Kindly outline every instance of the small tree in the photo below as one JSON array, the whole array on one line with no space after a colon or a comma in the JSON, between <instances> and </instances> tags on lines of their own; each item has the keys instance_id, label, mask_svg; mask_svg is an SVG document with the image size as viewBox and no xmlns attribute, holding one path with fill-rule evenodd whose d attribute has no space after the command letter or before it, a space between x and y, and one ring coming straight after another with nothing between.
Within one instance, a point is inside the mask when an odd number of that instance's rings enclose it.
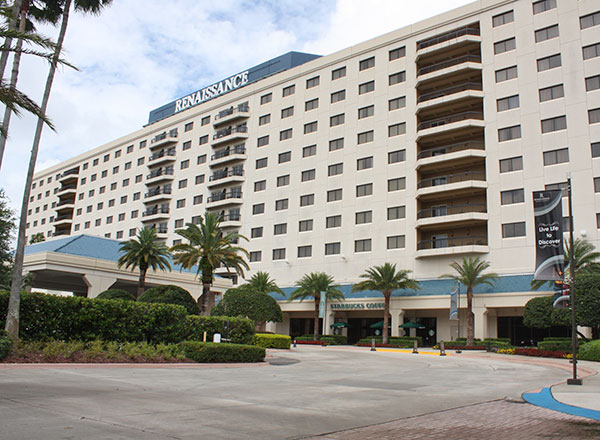
<instances>
[{"instance_id":1,"label":"small tree","mask_svg":"<svg viewBox=\"0 0 600 440\"><path fill-rule=\"evenodd\" d=\"M40 232L40 233L33 234L30 238L29 244L31 245L32 244L43 242L45 241L45 237L43 233Z\"/></svg>"},{"instance_id":2,"label":"small tree","mask_svg":"<svg viewBox=\"0 0 600 440\"><path fill-rule=\"evenodd\" d=\"M198 314L198 304L187 290L175 285L161 285L146 290L138 299L139 302L180 305L186 308L188 314Z\"/></svg>"},{"instance_id":3,"label":"small tree","mask_svg":"<svg viewBox=\"0 0 600 440\"><path fill-rule=\"evenodd\" d=\"M528 327L533 328L549 328L552 326L565 326L570 325L571 321L570 312L568 309L554 309L553 304L554 298L550 296L540 297L530 299L525 306L523 317L523 324Z\"/></svg>"},{"instance_id":4,"label":"small tree","mask_svg":"<svg viewBox=\"0 0 600 440\"><path fill-rule=\"evenodd\" d=\"M268 295L253 288L249 283L236 288L227 290L219 303L211 310L211 315L216 316L239 316L246 317L255 321L257 328L261 323L270 322L281 322L284 318L280 307L275 299Z\"/></svg>"},{"instance_id":5,"label":"small tree","mask_svg":"<svg viewBox=\"0 0 600 440\"><path fill-rule=\"evenodd\" d=\"M266 294L273 292L283 295L284 293L278 286L275 281L271 279L269 274L266 272L259 271L251 277L248 281L247 285L256 291Z\"/></svg>"},{"instance_id":6,"label":"small tree","mask_svg":"<svg viewBox=\"0 0 600 440\"><path fill-rule=\"evenodd\" d=\"M592 331L592 339L600 339L600 273L597 271L591 271L583 270L576 277L576 288L575 297L576 303L577 323L578 325L590 327Z\"/></svg>"},{"instance_id":7,"label":"small tree","mask_svg":"<svg viewBox=\"0 0 600 440\"><path fill-rule=\"evenodd\" d=\"M119 289L111 289L101 292L95 299L102 299L123 300L134 301L136 300L135 296L131 293L127 291Z\"/></svg>"}]
</instances>

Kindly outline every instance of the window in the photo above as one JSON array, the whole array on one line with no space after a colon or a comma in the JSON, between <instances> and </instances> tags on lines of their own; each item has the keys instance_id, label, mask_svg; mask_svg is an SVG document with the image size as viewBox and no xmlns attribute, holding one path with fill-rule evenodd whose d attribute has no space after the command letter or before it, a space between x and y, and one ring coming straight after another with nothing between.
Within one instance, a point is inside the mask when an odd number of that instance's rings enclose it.
<instances>
[{"instance_id":1,"label":"window","mask_svg":"<svg viewBox=\"0 0 600 440\"><path fill-rule=\"evenodd\" d=\"M286 140L291 138L293 133L292 132L292 128L280 131L280 141Z\"/></svg>"},{"instance_id":2,"label":"window","mask_svg":"<svg viewBox=\"0 0 600 440\"><path fill-rule=\"evenodd\" d=\"M329 191L327 191L327 202L337 202L338 200L342 200L342 189L340 188L338 189L333 189Z\"/></svg>"},{"instance_id":3,"label":"window","mask_svg":"<svg viewBox=\"0 0 600 440\"><path fill-rule=\"evenodd\" d=\"M492 23L493 27L497 27L511 22L514 22L514 12L515 11L512 10L505 12L492 17Z\"/></svg>"},{"instance_id":4,"label":"window","mask_svg":"<svg viewBox=\"0 0 600 440\"><path fill-rule=\"evenodd\" d=\"M496 83L498 83L516 78L517 78L518 74L517 66L512 66L507 68L501 69L496 71L495 74Z\"/></svg>"},{"instance_id":5,"label":"window","mask_svg":"<svg viewBox=\"0 0 600 440\"><path fill-rule=\"evenodd\" d=\"M304 147L303 148L303 158L312 156L316 155L316 145L312 145Z\"/></svg>"},{"instance_id":6,"label":"window","mask_svg":"<svg viewBox=\"0 0 600 440\"><path fill-rule=\"evenodd\" d=\"M560 116L556 117L547 119L541 121L541 129L542 133L547 133L566 129L567 127L566 116Z\"/></svg>"},{"instance_id":7,"label":"window","mask_svg":"<svg viewBox=\"0 0 600 440\"><path fill-rule=\"evenodd\" d=\"M208 143L208 135L204 135L199 138L199 145L203 145Z\"/></svg>"},{"instance_id":8,"label":"window","mask_svg":"<svg viewBox=\"0 0 600 440\"><path fill-rule=\"evenodd\" d=\"M515 157L499 160L500 173L510 172L514 171L518 171L523 169L523 163L522 156L517 156L519 157Z\"/></svg>"},{"instance_id":9,"label":"window","mask_svg":"<svg viewBox=\"0 0 600 440\"><path fill-rule=\"evenodd\" d=\"M193 198L193 204L196 205L202 204L203 200L203 195L195 195Z\"/></svg>"},{"instance_id":10,"label":"window","mask_svg":"<svg viewBox=\"0 0 600 440\"><path fill-rule=\"evenodd\" d=\"M290 176L289 174L287 175L277 177L277 187L280 187L289 185L290 181Z\"/></svg>"},{"instance_id":11,"label":"window","mask_svg":"<svg viewBox=\"0 0 600 440\"><path fill-rule=\"evenodd\" d=\"M306 195L302 195L300 198L300 205L301 207L314 205L314 199L315 201L314 194L308 194Z\"/></svg>"},{"instance_id":12,"label":"window","mask_svg":"<svg viewBox=\"0 0 600 440\"><path fill-rule=\"evenodd\" d=\"M355 213L355 224L362 224L371 223L372 221L372 211L361 211L363 212L359 212Z\"/></svg>"},{"instance_id":13,"label":"window","mask_svg":"<svg viewBox=\"0 0 600 440\"><path fill-rule=\"evenodd\" d=\"M180 199L176 201L176 208L184 208L186 204L186 200L184 199Z\"/></svg>"},{"instance_id":14,"label":"window","mask_svg":"<svg viewBox=\"0 0 600 440\"><path fill-rule=\"evenodd\" d=\"M586 91L591 91L600 89L600 75L595 75L597 76L590 77L585 79L586 87Z\"/></svg>"},{"instance_id":15,"label":"window","mask_svg":"<svg viewBox=\"0 0 600 440\"><path fill-rule=\"evenodd\" d=\"M497 111L500 112L516 108L518 108L520 104L519 101L519 95L514 95L505 98L497 99Z\"/></svg>"},{"instance_id":16,"label":"window","mask_svg":"<svg viewBox=\"0 0 600 440\"><path fill-rule=\"evenodd\" d=\"M194 123L193 122L189 122L184 125L184 132L188 132L192 130L193 128Z\"/></svg>"},{"instance_id":17,"label":"window","mask_svg":"<svg viewBox=\"0 0 600 440\"><path fill-rule=\"evenodd\" d=\"M389 85L391 86L405 81L406 79L406 71L402 71L389 75Z\"/></svg>"},{"instance_id":18,"label":"window","mask_svg":"<svg viewBox=\"0 0 600 440\"><path fill-rule=\"evenodd\" d=\"M287 198L285 199L276 200L275 205L275 211L279 211L288 209L288 205L289 205L288 199Z\"/></svg>"},{"instance_id":19,"label":"window","mask_svg":"<svg viewBox=\"0 0 600 440\"><path fill-rule=\"evenodd\" d=\"M275 224L274 227L274 235L282 235L287 233L287 223L282 223L280 224Z\"/></svg>"},{"instance_id":20,"label":"window","mask_svg":"<svg viewBox=\"0 0 600 440\"><path fill-rule=\"evenodd\" d=\"M103 160L103 162L108 162L110 160L110 156L111 155L108 154L104 155Z\"/></svg>"},{"instance_id":21,"label":"window","mask_svg":"<svg viewBox=\"0 0 600 440\"><path fill-rule=\"evenodd\" d=\"M362 239L360 240L355 240L355 252L370 252L372 247L371 240L372 239Z\"/></svg>"},{"instance_id":22,"label":"window","mask_svg":"<svg viewBox=\"0 0 600 440\"><path fill-rule=\"evenodd\" d=\"M600 108L596 108L598 109L593 109L588 111L588 119L590 124L600 123Z\"/></svg>"},{"instance_id":23,"label":"window","mask_svg":"<svg viewBox=\"0 0 600 440\"><path fill-rule=\"evenodd\" d=\"M318 108L319 104L319 100L320 99L316 98L305 102L305 111L309 111Z\"/></svg>"},{"instance_id":24,"label":"window","mask_svg":"<svg viewBox=\"0 0 600 440\"><path fill-rule=\"evenodd\" d=\"M255 164L255 168L258 169L264 168L267 167L268 163L268 158L264 157L266 158L261 158L256 160Z\"/></svg>"},{"instance_id":25,"label":"window","mask_svg":"<svg viewBox=\"0 0 600 440\"><path fill-rule=\"evenodd\" d=\"M205 154L204 154L197 157L197 165L205 163L207 159L207 155Z\"/></svg>"},{"instance_id":26,"label":"window","mask_svg":"<svg viewBox=\"0 0 600 440\"><path fill-rule=\"evenodd\" d=\"M101 173L101 178L106 178L107 176L108 171L107 170L103 170Z\"/></svg>"},{"instance_id":27,"label":"window","mask_svg":"<svg viewBox=\"0 0 600 440\"><path fill-rule=\"evenodd\" d=\"M404 46L398 48L390 50L389 53L389 61L391 61L404 57L406 54L406 50Z\"/></svg>"},{"instance_id":28,"label":"window","mask_svg":"<svg viewBox=\"0 0 600 440\"><path fill-rule=\"evenodd\" d=\"M174 223L174 227L177 228L182 228L183 226L183 219L176 219Z\"/></svg>"},{"instance_id":29,"label":"window","mask_svg":"<svg viewBox=\"0 0 600 440\"><path fill-rule=\"evenodd\" d=\"M521 128L520 124L515 126L499 129L498 130L498 141L501 142L521 138Z\"/></svg>"},{"instance_id":30,"label":"window","mask_svg":"<svg viewBox=\"0 0 600 440\"><path fill-rule=\"evenodd\" d=\"M259 126L261 126L267 124L271 121L271 115L269 114L265 114L267 115L260 116L259 119Z\"/></svg>"},{"instance_id":31,"label":"window","mask_svg":"<svg viewBox=\"0 0 600 440\"><path fill-rule=\"evenodd\" d=\"M359 94L363 94L368 93L374 91L375 87L375 81L370 81L359 85Z\"/></svg>"},{"instance_id":32,"label":"window","mask_svg":"<svg viewBox=\"0 0 600 440\"><path fill-rule=\"evenodd\" d=\"M396 249L405 248L405 236L403 235L399 235L395 236L388 236L387 239L387 249Z\"/></svg>"},{"instance_id":33,"label":"window","mask_svg":"<svg viewBox=\"0 0 600 440\"><path fill-rule=\"evenodd\" d=\"M372 142L374 138L374 132L373 130L361 133L358 134L358 139L357 143L360 145L365 143Z\"/></svg>"},{"instance_id":34,"label":"window","mask_svg":"<svg viewBox=\"0 0 600 440\"><path fill-rule=\"evenodd\" d=\"M147 143L147 141L145 140L141 141L140 140L139 147L141 149L142 149L146 147Z\"/></svg>"},{"instance_id":35,"label":"window","mask_svg":"<svg viewBox=\"0 0 600 440\"><path fill-rule=\"evenodd\" d=\"M253 215L262 214L264 213L264 203L261 203L253 205Z\"/></svg>"},{"instance_id":36,"label":"window","mask_svg":"<svg viewBox=\"0 0 600 440\"><path fill-rule=\"evenodd\" d=\"M201 126L204 126L209 124L211 119L210 116L206 116L201 119Z\"/></svg>"},{"instance_id":37,"label":"window","mask_svg":"<svg viewBox=\"0 0 600 440\"><path fill-rule=\"evenodd\" d=\"M190 149L191 147L191 141L187 141L182 144L182 150L185 151Z\"/></svg>"},{"instance_id":38,"label":"window","mask_svg":"<svg viewBox=\"0 0 600 440\"><path fill-rule=\"evenodd\" d=\"M136 228L130 228L129 231L129 237L135 236L136 234Z\"/></svg>"},{"instance_id":39,"label":"window","mask_svg":"<svg viewBox=\"0 0 600 440\"><path fill-rule=\"evenodd\" d=\"M336 215L332 216L326 217L326 228L330 228L341 227L342 220L342 216L340 215Z\"/></svg>"},{"instance_id":40,"label":"window","mask_svg":"<svg viewBox=\"0 0 600 440\"><path fill-rule=\"evenodd\" d=\"M499 54L516 49L516 40L514 37L509 39L494 43L494 52L495 54Z\"/></svg>"},{"instance_id":41,"label":"window","mask_svg":"<svg viewBox=\"0 0 600 440\"><path fill-rule=\"evenodd\" d=\"M195 183L196 185L204 183L205 179L205 175L203 174L201 175L197 175L195 178Z\"/></svg>"},{"instance_id":42,"label":"window","mask_svg":"<svg viewBox=\"0 0 600 440\"><path fill-rule=\"evenodd\" d=\"M283 88L282 92L282 96L285 97L293 95L295 92L295 85L293 85Z\"/></svg>"},{"instance_id":43,"label":"window","mask_svg":"<svg viewBox=\"0 0 600 440\"><path fill-rule=\"evenodd\" d=\"M345 120L345 114L338 114L340 115L335 115L330 117L330 127L336 126L344 124ZM306 124L305 126L305 133L306 131ZM316 121L315 123L312 124L316 124Z\"/></svg>"},{"instance_id":44,"label":"window","mask_svg":"<svg viewBox=\"0 0 600 440\"><path fill-rule=\"evenodd\" d=\"M403 123L400 123L388 126L388 136L391 137L397 136L403 134L405 134L406 130L406 123L402 122Z\"/></svg>"},{"instance_id":45,"label":"window","mask_svg":"<svg viewBox=\"0 0 600 440\"><path fill-rule=\"evenodd\" d=\"M537 68L538 72L540 72L556 68L561 66L561 54L557 54L548 57L542 58L537 60Z\"/></svg>"},{"instance_id":46,"label":"window","mask_svg":"<svg viewBox=\"0 0 600 440\"><path fill-rule=\"evenodd\" d=\"M311 219L307 219L309 220L303 220L299 221L299 232L313 231L313 220Z\"/></svg>"},{"instance_id":47,"label":"window","mask_svg":"<svg viewBox=\"0 0 600 440\"><path fill-rule=\"evenodd\" d=\"M126 162L124 166L124 169L127 170L131 169L132 165L132 162L130 161L128 162ZM85 180L85 179L86 178L82 179Z\"/></svg>"},{"instance_id":48,"label":"window","mask_svg":"<svg viewBox=\"0 0 600 440\"><path fill-rule=\"evenodd\" d=\"M287 152L280 153L278 156L278 163L283 163L291 161L291 151L287 151Z\"/></svg>"},{"instance_id":49,"label":"window","mask_svg":"<svg viewBox=\"0 0 600 440\"><path fill-rule=\"evenodd\" d=\"M580 17L580 26L582 30L585 29L595 26L599 25L600 23L600 11ZM553 6L556 7L556 5Z\"/></svg>"},{"instance_id":50,"label":"window","mask_svg":"<svg viewBox=\"0 0 600 440\"><path fill-rule=\"evenodd\" d=\"M596 177L598 178L594 178L594 192L596 193L600 192L600 178Z\"/></svg>"},{"instance_id":51,"label":"window","mask_svg":"<svg viewBox=\"0 0 600 440\"><path fill-rule=\"evenodd\" d=\"M285 259L286 255L286 249L284 248L276 248L278 249L273 249L272 254L272 259L275 260L281 260Z\"/></svg>"},{"instance_id":52,"label":"window","mask_svg":"<svg viewBox=\"0 0 600 440\"><path fill-rule=\"evenodd\" d=\"M261 105L266 104L272 101L272 93L268 93L268 94L261 96L260 101L260 103Z\"/></svg>"},{"instance_id":53,"label":"window","mask_svg":"<svg viewBox=\"0 0 600 440\"><path fill-rule=\"evenodd\" d=\"M373 184L371 183L367 183L367 184L356 185L356 197L362 197L372 195L373 191Z\"/></svg>"},{"instance_id":54,"label":"window","mask_svg":"<svg viewBox=\"0 0 600 440\"><path fill-rule=\"evenodd\" d=\"M346 94L345 90L342 90L337 92L331 93L331 103L334 103L339 102L345 99L345 94Z\"/></svg>"},{"instance_id":55,"label":"window","mask_svg":"<svg viewBox=\"0 0 600 440\"><path fill-rule=\"evenodd\" d=\"M556 0L541 0L533 3L533 14L537 14L556 8Z\"/></svg>"},{"instance_id":56,"label":"window","mask_svg":"<svg viewBox=\"0 0 600 440\"><path fill-rule=\"evenodd\" d=\"M329 141L329 152L339 150L344 148L344 138L338 138L340 139L336 139Z\"/></svg>"},{"instance_id":57,"label":"window","mask_svg":"<svg viewBox=\"0 0 600 440\"><path fill-rule=\"evenodd\" d=\"M98 204L97 202L97 210L102 210L103 208L103 202L99 202Z\"/></svg>"},{"instance_id":58,"label":"window","mask_svg":"<svg viewBox=\"0 0 600 440\"><path fill-rule=\"evenodd\" d=\"M320 78L321 77L317 76L306 80L306 89L307 89L318 86L320 83Z\"/></svg>"},{"instance_id":59,"label":"window","mask_svg":"<svg viewBox=\"0 0 600 440\"><path fill-rule=\"evenodd\" d=\"M543 153L544 165L545 166L569 162L569 157L568 148L563 148L546 152Z\"/></svg>"},{"instance_id":60,"label":"window","mask_svg":"<svg viewBox=\"0 0 600 440\"><path fill-rule=\"evenodd\" d=\"M388 192L396 191L405 189L406 180L405 177L400 177L402 178L398 178L390 179L388 181Z\"/></svg>"},{"instance_id":61,"label":"window","mask_svg":"<svg viewBox=\"0 0 600 440\"><path fill-rule=\"evenodd\" d=\"M87 229L91 228L90 227L90 221L86 221L84 224L84 228Z\"/></svg>"},{"instance_id":62,"label":"window","mask_svg":"<svg viewBox=\"0 0 600 440\"><path fill-rule=\"evenodd\" d=\"M370 106L359 108L358 113L358 119L361 119L373 116L374 114L374 105L370 105Z\"/></svg>"},{"instance_id":63,"label":"window","mask_svg":"<svg viewBox=\"0 0 600 440\"><path fill-rule=\"evenodd\" d=\"M583 59L586 60L592 58L594 58L600 56L600 43L596 43L588 46L583 47Z\"/></svg>"},{"instance_id":64,"label":"window","mask_svg":"<svg viewBox=\"0 0 600 440\"><path fill-rule=\"evenodd\" d=\"M302 258L311 257L312 255L312 247L311 245L307 245L305 246L299 246L298 249L298 258Z\"/></svg>"},{"instance_id":65,"label":"window","mask_svg":"<svg viewBox=\"0 0 600 440\"><path fill-rule=\"evenodd\" d=\"M389 207L387 210L387 220L405 219L405 206L396 206L394 207Z\"/></svg>"},{"instance_id":66,"label":"window","mask_svg":"<svg viewBox=\"0 0 600 440\"><path fill-rule=\"evenodd\" d=\"M368 169L373 167L373 156L357 159L357 170L359 170Z\"/></svg>"},{"instance_id":67,"label":"window","mask_svg":"<svg viewBox=\"0 0 600 440\"><path fill-rule=\"evenodd\" d=\"M118 183L115 182L111 183L110 188L111 192L112 191L117 189L117 184Z\"/></svg>"},{"instance_id":68,"label":"window","mask_svg":"<svg viewBox=\"0 0 600 440\"><path fill-rule=\"evenodd\" d=\"M403 95L403 97L400 97L392 99L388 101L388 110L391 111L406 107L406 99Z\"/></svg>"},{"instance_id":69,"label":"window","mask_svg":"<svg viewBox=\"0 0 600 440\"><path fill-rule=\"evenodd\" d=\"M341 253L341 243L339 242L336 242L332 243L326 243L325 246L325 255L336 255Z\"/></svg>"},{"instance_id":70,"label":"window","mask_svg":"<svg viewBox=\"0 0 600 440\"><path fill-rule=\"evenodd\" d=\"M343 163L336 163L338 164L333 164L328 166L328 176L332 176L339 175L343 173Z\"/></svg>"},{"instance_id":71,"label":"window","mask_svg":"<svg viewBox=\"0 0 600 440\"><path fill-rule=\"evenodd\" d=\"M502 237L505 238L521 237L526 235L525 222L517 222L511 223L502 224Z\"/></svg>"},{"instance_id":72,"label":"window","mask_svg":"<svg viewBox=\"0 0 600 440\"><path fill-rule=\"evenodd\" d=\"M261 251L251 251L249 255L249 261L252 262L260 262L261 260Z\"/></svg>"},{"instance_id":73,"label":"window","mask_svg":"<svg viewBox=\"0 0 600 440\"><path fill-rule=\"evenodd\" d=\"M557 85L539 89L539 101L544 102L564 97L564 88L562 84Z\"/></svg>"},{"instance_id":74,"label":"window","mask_svg":"<svg viewBox=\"0 0 600 440\"><path fill-rule=\"evenodd\" d=\"M301 180L302 182L314 180L316 177L316 171L315 169L312 169L308 170L302 171L301 176Z\"/></svg>"},{"instance_id":75,"label":"window","mask_svg":"<svg viewBox=\"0 0 600 440\"><path fill-rule=\"evenodd\" d=\"M141 175L136 175L135 178L135 183L139 183L143 181L142 180L143 176L140 174Z\"/></svg>"},{"instance_id":76,"label":"window","mask_svg":"<svg viewBox=\"0 0 600 440\"><path fill-rule=\"evenodd\" d=\"M259 238L263 237L263 227L256 227L251 229L251 238Z\"/></svg>"},{"instance_id":77,"label":"window","mask_svg":"<svg viewBox=\"0 0 600 440\"><path fill-rule=\"evenodd\" d=\"M269 144L269 135L265 135L267 136L259 137L257 140L257 147L260 147L265 146Z\"/></svg>"},{"instance_id":78,"label":"window","mask_svg":"<svg viewBox=\"0 0 600 440\"><path fill-rule=\"evenodd\" d=\"M99 159L94 159L93 162L93 166L97 166L99 163Z\"/></svg>"},{"instance_id":79,"label":"window","mask_svg":"<svg viewBox=\"0 0 600 440\"><path fill-rule=\"evenodd\" d=\"M501 204L504 205L520 203L524 203L524 191L521 187L521 189L510 190L501 192Z\"/></svg>"},{"instance_id":80,"label":"window","mask_svg":"<svg viewBox=\"0 0 600 440\"><path fill-rule=\"evenodd\" d=\"M336 80L338 79L346 76L346 67L342 67L332 71L332 80Z\"/></svg>"},{"instance_id":81,"label":"window","mask_svg":"<svg viewBox=\"0 0 600 440\"><path fill-rule=\"evenodd\" d=\"M359 62L359 71L362 71L371 68L375 66L375 57L370 57L370 58L363 60Z\"/></svg>"},{"instance_id":82,"label":"window","mask_svg":"<svg viewBox=\"0 0 600 440\"><path fill-rule=\"evenodd\" d=\"M600 157L600 142L596 142L591 144L592 157L594 158L596 157Z\"/></svg>"},{"instance_id":83,"label":"window","mask_svg":"<svg viewBox=\"0 0 600 440\"><path fill-rule=\"evenodd\" d=\"M185 160L180 163L180 169L185 169L189 168L189 163L190 163L189 159L187 160Z\"/></svg>"},{"instance_id":84,"label":"window","mask_svg":"<svg viewBox=\"0 0 600 440\"><path fill-rule=\"evenodd\" d=\"M294 108L292 105L291 107L285 108L281 110L281 119L284 119L293 116L294 112Z\"/></svg>"},{"instance_id":85,"label":"window","mask_svg":"<svg viewBox=\"0 0 600 440\"><path fill-rule=\"evenodd\" d=\"M312 122L311 122L304 125L304 134L308 134L317 131L318 127L318 122L316 121Z\"/></svg>"},{"instance_id":86,"label":"window","mask_svg":"<svg viewBox=\"0 0 600 440\"><path fill-rule=\"evenodd\" d=\"M560 182L558 183L545 185L545 190L561 190L562 192L562 197L567 197L568 193L568 182Z\"/></svg>"},{"instance_id":87,"label":"window","mask_svg":"<svg viewBox=\"0 0 600 440\"><path fill-rule=\"evenodd\" d=\"M121 195L120 202L122 204L126 204L127 202L128 196L126 195L122 196Z\"/></svg>"},{"instance_id":88,"label":"window","mask_svg":"<svg viewBox=\"0 0 600 440\"><path fill-rule=\"evenodd\" d=\"M540 42L555 38L559 36L559 29L558 24L551 26L541 29L535 31L535 41Z\"/></svg>"},{"instance_id":89,"label":"window","mask_svg":"<svg viewBox=\"0 0 600 440\"><path fill-rule=\"evenodd\" d=\"M597 228L599 228L600 230L600 213L596 213L596 218Z\"/></svg>"},{"instance_id":90,"label":"window","mask_svg":"<svg viewBox=\"0 0 600 440\"><path fill-rule=\"evenodd\" d=\"M107 217L106 218L106 223L108 224L112 224L113 222L113 216L109 216Z\"/></svg>"},{"instance_id":91,"label":"window","mask_svg":"<svg viewBox=\"0 0 600 440\"><path fill-rule=\"evenodd\" d=\"M137 159L137 166L140 166L144 164L145 162L145 158L143 157L141 157Z\"/></svg>"},{"instance_id":92,"label":"window","mask_svg":"<svg viewBox=\"0 0 600 440\"><path fill-rule=\"evenodd\" d=\"M403 148L403 150L399 150L388 153L388 164L391 164L405 161L406 159L406 152Z\"/></svg>"}]
</instances>

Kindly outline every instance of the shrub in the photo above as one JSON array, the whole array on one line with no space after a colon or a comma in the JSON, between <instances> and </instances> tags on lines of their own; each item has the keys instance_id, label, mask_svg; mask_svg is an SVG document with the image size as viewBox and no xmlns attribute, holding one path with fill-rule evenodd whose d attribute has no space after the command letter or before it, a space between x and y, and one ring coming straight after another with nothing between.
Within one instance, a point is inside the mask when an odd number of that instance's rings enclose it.
<instances>
[{"instance_id":1,"label":"shrub","mask_svg":"<svg viewBox=\"0 0 600 440\"><path fill-rule=\"evenodd\" d=\"M413 337L403 336L405 337L389 337L389 346L397 347L402 348L413 348L415 339L419 345L417 346L422 346L422 338L417 336ZM371 341L372 337L368 337L359 340L358 345L371 345ZM382 337L375 337L376 345L382 345Z\"/></svg>"},{"instance_id":2,"label":"shrub","mask_svg":"<svg viewBox=\"0 0 600 440\"><path fill-rule=\"evenodd\" d=\"M543 342L538 342L537 347L540 350L560 351L567 352L572 351L572 345L571 340L565 341L561 340L555 341L548 341L544 340Z\"/></svg>"},{"instance_id":3,"label":"shrub","mask_svg":"<svg viewBox=\"0 0 600 440\"><path fill-rule=\"evenodd\" d=\"M578 354L578 358L582 360L595 361L600 362L600 340L594 340L582 345L579 349Z\"/></svg>"},{"instance_id":4,"label":"shrub","mask_svg":"<svg viewBox=\"0 0 600 440\"><path fill-rule=\"evenodd\" d=\"M511 344L511 339L509 338L484 338L485 343L486 342L488 341L497 342L504 342L510 344Z\"/></svg>"},{"instance_id":5,"label":"shrub","mask_svg":"<svg viewBox=\"0 0 600 440\"><path fill-rule=\"evenodd\" d=\"M212 342L214 333L220 333L222 338L227 341L238 344L251 344L255 330L254 323L250 319L237 317L205 316L200 316L188 315L186 321L186 339L190 340L199 341L203 341L203 334L206 330L207 336L207 342Z\"/></svg>"},{"instance_id":6,"label":"shrub","mask_svg":"<svg viewBox=\"0 0 600 440\"><path fill-rule=\"evenodd\" d=\"M542 340L545 342L566 342L570 343L572 340L572 338L570 337L547 337Z\"/></svg>"},{"instance_id":7,"label":"shrub","mask_svg":"<svg viewBox=\"0 0 600 440\"><path fill-rule=\"evenodd\" d=\"M320 340L327 343L327 344L334 345L347 345L347 336L341 335L321 335Z\"/></svg>"},{"instance_id":8,"label":"shrub","mask_svg":"<svg viewBox=\"0 0 600 440\"><path fill-rule=\"evenodd\" d=\"M559 351L540 350L535 348L514 348L514 355L521 355L539 357L563 358L565 352Z\"/></svg>"},{"instance_id":9,"label":"shrub","mask_svg":"<svg viewBox=\"0 0 600 440\"><path fill-rule=\"evenodd\" d=\"M151 288L142 293L138 299L139 302L152 303L159 303L166 304L181 305L187 310L188 314L197 315L199 310L197 303L188 291L178 286L172 285L164 285Z\"/></svg>"},{"instance_id":10,"label":"shrub","mask_svg":"<svg viewBox=\"0 0 600 440\"><path fill-rule=\"evenodd\" d=\"M211 316L242 316L247 317L256 322L281 322L284 318L280 307L276 300L267 294L252 289L251 285L244 285L237 288L227 290L218 305L211 310Z\"/></svg>"},{"instance_id":11,"label":"shrub","mask_svg":"<svg viewBox=\"0 0 600 440\"><path fill-rule=\"evenodd\" d=\"M135 301L135 295L127 291L119 289L111 289L101 292L95 299L105 299L122 300L126 300Z\"/></svg>"},{"instance_id":12,"label":"shrub","mask_svg":"<svg viewBox=\"0 0 600 440\"><path fill-rule=\"evenodd\" d=\"M258 333L253 336L252 344L260 347L267 348L290 349L291 341L291 337L286 335L272 334Z\"/></svg>"},{"instance_id":13,"label":"shrub","mask_svg":"<svg viewBox=\"0 0 600 440\"><path fill-rule=\"evenodd\" d=\"M186 358L199 362L208 363L256 362L263 362L265 355L265 348L255 346L238 344L216 343L204 343L196 341L185 341L180 344L182 351Z\"/></svg>"},{"instance_id":14,"label":"shrub","mask_svg":"<svg viewBox=\"0 0 600 440\"><path fill-rule=\"evenodd\" d=\"M11 349L12 345L12 340L4 330L0 330L0 360L6 357L9 353Z\"/></svg>"}]
</instances>

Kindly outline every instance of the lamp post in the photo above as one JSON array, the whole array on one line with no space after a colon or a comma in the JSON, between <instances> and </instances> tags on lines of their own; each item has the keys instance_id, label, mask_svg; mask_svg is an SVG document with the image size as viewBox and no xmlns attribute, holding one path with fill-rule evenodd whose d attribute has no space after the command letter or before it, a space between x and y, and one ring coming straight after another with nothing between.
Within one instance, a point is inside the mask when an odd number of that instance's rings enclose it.
<instances>
[{"instance_id":1,"label":"lamp post","mask_svg":"<svg viewBox=\"0 0 600 440\"><path fill-rule=\"evenodd\" d=\"M569 231L570 253L569 270L570 268L570 284L572 327L572 365L573 377L567 380L567 384L572 385L582 385L582 379L577 377L577 348L578 348L576 316L575 285L574 250L574 224L572 210L572 184L570 174L567 178L569 221Z\"/></svg>"}]
</instances>

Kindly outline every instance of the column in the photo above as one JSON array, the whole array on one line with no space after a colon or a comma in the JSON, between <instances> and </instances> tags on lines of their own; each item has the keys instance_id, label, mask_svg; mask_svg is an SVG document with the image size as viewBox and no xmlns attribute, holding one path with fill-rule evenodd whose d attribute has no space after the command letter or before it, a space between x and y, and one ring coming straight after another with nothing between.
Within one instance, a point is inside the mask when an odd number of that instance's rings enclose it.
<instances>
[{"instance_id":1,"label":"column","mask_svg":"<svg viewBox=\"0 0 600 440\"><path fill-rule=\"evenodd\" d=\"M488 337L488 312L486 307L473 307L474 319L474 337L482 340Z\"/></svg>"},{"instance_id":2,"label":"column","mask_svg":"<svg viewBox=\"0 0 600 440\"><path fill-rule=\"evenodd\" d=\"M330 324L331 326L335 321L335 313L334 311L326 310L325 315L323 321L323 335L329 335L333 334L333 329L330 328Z\"/></svg>"},{"instance_id":3,"label":"column","mask_svg":"<svg viewBox=\"0 0 600 440\"><path fill-rule=\"evenodd\" d=\"M391 310L391 331L392 329L391 335L392 337L396 337L400 336L400 330L399 325L403 324L404 322L404 310L400 309L398 310Z\"/></svg>"},{"instance_id":4,"label":"column","mask_svg":"<svg viewBox=\"0 0 600 440\"><path fill-rule=\"evenodd\" d=\"M87 294L87 298L95 298L102 292L109 289L117 280L115 277L96 275L86 274L82 277L88 287Z\"/></svg>"}]
</instances>

